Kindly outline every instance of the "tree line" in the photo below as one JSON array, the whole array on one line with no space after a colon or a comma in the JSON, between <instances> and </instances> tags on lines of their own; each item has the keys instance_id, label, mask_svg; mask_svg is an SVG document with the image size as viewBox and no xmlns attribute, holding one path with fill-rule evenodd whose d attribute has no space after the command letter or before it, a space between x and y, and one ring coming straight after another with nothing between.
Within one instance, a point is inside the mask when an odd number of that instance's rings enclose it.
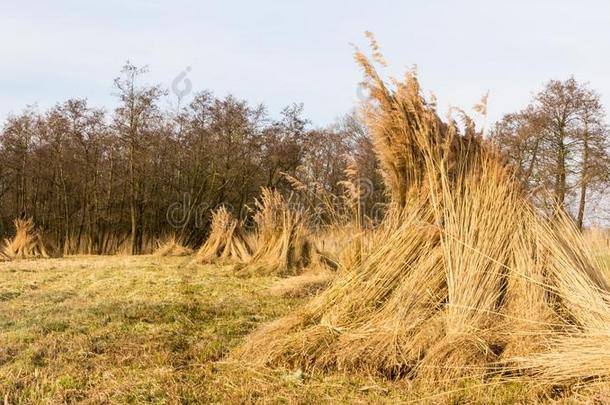
<instances>
[{"instance_id":1,"label":"tree line","mask_svg":"<svg viewBox=\"0 0 610 405\"><path fill-rule=\"evenodd\" d=\"M263 186L290 192L286 174L307 182L314 182L328 193L341 194L340 183L349 164L355 161L366 171L362 177L376 178L374 157L365 130L352 113L328 128L313 128L303 114L303 106L295 103L286 107L277 118L271 118L263 105L254 106L233 96L219 98L206 91L195 94L187 106L170 110L159 107L168 93L159 86L147 86L140 84L147 70L127 63L113 83L119 106L110 112L91 106L83 99L67 100L42 113L29 106L20 114L7 117L0 136L0 234L10 233L12 220L17 217L33 217L47 239L61 252L107 253L123 245L129 253L140 254L154 238L177 231L186 243L197 244L204 238L212 209L225 205L237 209L252 204Z\"/></svg>"},{"instance_id":2,"label":"tree line","mask_svg":"<svg viewBox=\"0 0 610 405\"><path fill-rule=\"evenodd\" d=\"M0 234L10 234L12 219L19 217L32 217L49 242L63 253L111 253L122 247L129 253L138 254L146 250L154 239L172 233L178 233L185 243L199 244L206 235L211 210L223 205L239 210L252 204L263 185L288 193L293 189L290 176L317 187L330 195L342 195L346 171L365 183L368 214L384 199L383 187L371 141L365 128L354 113L347 114L330 127L316 128L303 114L303 105L294 103L286 107L278 117L272 118L263 105L254 105L230 95L220 98L207 91L196 93L188 105L178 108L160 108L168 93L160 86L141 85L146 69L127 63L113 82L118 106L110 112L90 105L83 99L70 99L42 112L31 106L5 120L0 136ZM579 228L584 225L588 196L603 189L609 179L608 132L599 94L571 78L565 81L550 81L523 110L505 116L493 126L489 136L516 168L516 172L538 206L544 209L559 206L571 212Z\"/></svg>"}]
</instances>

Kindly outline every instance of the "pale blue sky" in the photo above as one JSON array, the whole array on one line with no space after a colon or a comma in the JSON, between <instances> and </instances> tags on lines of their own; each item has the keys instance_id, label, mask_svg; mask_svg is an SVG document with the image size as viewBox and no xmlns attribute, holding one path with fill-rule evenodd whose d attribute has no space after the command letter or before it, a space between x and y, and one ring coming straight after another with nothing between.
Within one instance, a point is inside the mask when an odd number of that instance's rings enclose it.
<instances>
[{"instance_id":1,"label":"pale blue sky","mask_svg":"<svg viewBox=\"0 0 610 405\"><path fill-rule=\"evenodd\" d=\"M565 78L572 74L579 80L588 82L601 93L606 107L610 109L610 1L497 1L451 1L447 0L411 1L274 1L114 0L94 1L72 0L40 1L28 0L14 1L2 0L0 4L0 117L19 111L27 104L35 103L44 108L72 97L87 97L92 105L113 108L112 81L127 58L138 65L149 65L151 71L146 81L170 87L172 80L188 66L192 67L189 77L195 90L209 89L221 96L230 93L255 103L264 102L273 115L290 102L304 102L306 114L318 125L325 125L350 109L357 98L357 85L361 76L353 60L351 42L366 48L363 32L369 30L375 33L394 74L401 74L406 67L417 64L424 89L435 91L442 109L449 104L469 109L486 91L490 90L490 120L523 107L535 91L551 78Z\"/></svg>"}]
</instances>

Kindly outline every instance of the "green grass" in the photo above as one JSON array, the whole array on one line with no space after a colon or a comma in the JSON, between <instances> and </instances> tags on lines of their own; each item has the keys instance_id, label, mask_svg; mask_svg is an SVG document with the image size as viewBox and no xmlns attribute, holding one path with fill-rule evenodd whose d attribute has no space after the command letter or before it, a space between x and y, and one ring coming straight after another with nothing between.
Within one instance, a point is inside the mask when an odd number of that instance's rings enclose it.
<instances>
[{"instance_id":1,"label":"green grass","mask_svg":"<svg viewBox=\"0 0 610 405\"><path fill-rule=\"evenodd\" d=\"M302 301L268 296L264 290L276 280L268 277L237 279L228 269L214 266L188 266L189 258L135 257L84 257L0 263L0 403L14 404L21 403L181 403L388 403L422 401L433 403L493 402L508 403L533 399L531 388L519 384L463 383L445 394L431 394L429 389L414 388L409 381L388 381L372 376L335 374L307 375L298 370L264 369L234 362L227 356L258 324L283 316Z\"/></svg>"}]
</instances>

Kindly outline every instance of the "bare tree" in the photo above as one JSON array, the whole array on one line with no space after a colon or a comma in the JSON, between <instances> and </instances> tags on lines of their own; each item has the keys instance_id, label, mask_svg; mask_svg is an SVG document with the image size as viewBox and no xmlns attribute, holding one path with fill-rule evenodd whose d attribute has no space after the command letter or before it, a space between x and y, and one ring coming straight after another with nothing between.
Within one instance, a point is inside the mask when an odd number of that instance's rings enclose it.
<instances>
[{"instance_id":1,"label":"bare tree","mask_svg":"<svg viewBox=\"0 0 610 405\"><path fill-rule=\"evenodd\" d=\"M545 138L546 154L555 162L549 164L554 181L553 187L555 203L559 208L564 208L566 196L569 191L568 178L570 170L569 163L576 146L575 137L582 107L583 97L583 90L573 77L563 82L555 80L550 81L543 90L536 97L537 106L536 107L547 123L542 129Z\"/></svg>"},{"instance_id":2,"label":"bare tree","mask_svg":"<svg viewBox=\"0 0 610 405\"><path fill-rule=\"evenodd\" d=\"M139 68L128 62L121 71L122 75L115 79L114 83L121 105L115 110L115 124L120 138L127 150L128 170L129 198L131 229L131 254L140 254L142 247L144 199L145 187L145 165L147 161L146 152L155 123L160 116L157 102L164 93L159 86L139 87L137 80L148 71L146 67Z\"/></svg>"},{"instance_id":3,"label":"bare tree","mask_svg":"<svg viewBox=\"0 0 610 405\"><path fill-rule=\"evenodd\" d=\"M604 125L604 113L598 94L572 78L564 81L552 80L535 97L532 103L520 112L504 116L495 126L492 132L492 138L516 168L523 183L538 199L542 206L552 210L558 208L565 209L569 197L578 196L575 221L579 228L583 227L585 216L587 192L607 179L608 150L606 129ZM546 199L548 194L552 195L551 202Z\"/></svg>"},{"instance_id":4,"label":"bare tree","mask_svg":"<svg viewBox=\"0 0 610 405\"><path fill-rule=\"evenodd\" d=\"M147 69L140 69L128 62L114 82L119 106L110 113L89 106L86 100L68 100L40 113L34 108L28 108L21 114L7 119L0 133L0 230L10 230L13 218L31 215L44 232L48 243L64 253L109 253L128 250L135 254L150 250L155 238L176 231L191 244L199 244L206 235L210 210L222 204L237 210L252 204L263 186L270 186L285 194L293 189L282 173L315 181L329 193L341 193L340 182L351 159L356 159L363 177L372 178L378 174L370 140L357 120L345 119L341 125L312 129L300 103L292 104L275 117L270 117L263 105L252 105L234 96L219 98L205 91L195 95L190 103L178 110L165 110L160 107L165 92L158 86L146 86L141 82ZM169 208L178 206L182 211L177 218L168 219Z\"/></svg>"},{"instance_id":5,"label":"bare tree","mask_svg":"<svg viewBox=\"0 0 610 405\"><path fill-rule=\"evenodd\" d=\"M590 188L598 186L608 180L608 166L610 162L608 151L608 133L607 128L604 122L605 118L604 110L601 104L599 95L594 90L584 89L584 93L579 117L580 123L580 127L576 135L580 145L580 166L579 181L580 191L576 223L579 229L583 228L586 205L587 193Z\"/></svg>"}]
</instances>

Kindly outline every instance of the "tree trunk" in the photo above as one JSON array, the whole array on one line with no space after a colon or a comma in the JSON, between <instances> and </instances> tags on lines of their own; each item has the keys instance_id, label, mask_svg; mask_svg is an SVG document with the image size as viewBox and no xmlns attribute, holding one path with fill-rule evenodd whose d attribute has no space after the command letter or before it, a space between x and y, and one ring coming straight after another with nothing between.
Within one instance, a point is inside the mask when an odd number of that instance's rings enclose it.
<instances>
[{"instance_id":1,"label":"tree trunk","mask_svg":"<svg viewBox=\"0 0 610 405\"><path fill-rule=\"evenodd\" d=\"M558 147L556 175L555 188L555 198L557 206L561 209L563 209L565 204L566 186L566 148L564 142L563 135L559 142Z\"/></svg>"},{"instance_id":2,"label":"tree trunk","mask_svg":"<svg viewBox=\"0 0 610 405\"><path fill-rule=\"evenodd\" d=\"M134 156L133 145L130 154L129 170L130 184L130 218L131 224L130 247L130 253L137 256L140 252L138 240L139 226L137 200L138 200L134 166Z\"/></svg>"},{"instance_id":3,"label":"tree trunk","mask_svg":"<svg viewBox=\"0 0 610 405\"><path fill-rule=\"evenodd\" d=\"M588 173L589 157L589 140L588 127L586 122L583 137L583 157L581 173L580 190L580 197L578 211L577 222L577 226L579 230L583 230L584 215L585 211L586 199L586 195L588 183L589 171Z\"/></svg>"}]
</instances>

